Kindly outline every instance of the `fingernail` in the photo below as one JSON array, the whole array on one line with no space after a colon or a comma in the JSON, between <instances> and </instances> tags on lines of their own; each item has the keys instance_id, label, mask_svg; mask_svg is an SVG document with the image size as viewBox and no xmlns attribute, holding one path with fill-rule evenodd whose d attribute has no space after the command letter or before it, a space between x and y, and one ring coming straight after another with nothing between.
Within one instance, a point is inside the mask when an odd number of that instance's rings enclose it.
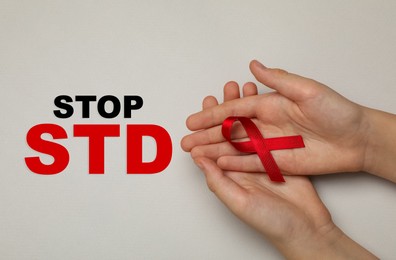
<instances>
[{"instance_id":1,"label":"fingernail","mask_svg":"<svg viewBox=\"0 0 396 260\"><path fill-rule=\"evenodd\" d=\"M257 60L255 60L255 61L260 68L264 69L268 68L262 64L262 63Z\"/></svg>"}]
</instances>

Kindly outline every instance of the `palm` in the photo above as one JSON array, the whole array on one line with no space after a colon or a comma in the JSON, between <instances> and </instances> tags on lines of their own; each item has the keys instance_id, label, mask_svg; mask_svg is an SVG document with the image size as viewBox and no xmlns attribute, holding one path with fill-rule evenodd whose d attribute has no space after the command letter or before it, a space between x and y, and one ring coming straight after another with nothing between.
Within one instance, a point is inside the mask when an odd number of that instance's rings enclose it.
<instances>
[{"instance_id":1,"label":"palm","mask_svg":"<svg viewBox=\"0 0 396 260\"><path fill-rule=\"evenodd\" d=\"M272 152L282 171L291 174L308 174L328 172L335 172L348 169L352 171L359 167L359 163L363 159L363 155L355 151L361 151L353 148L359 147L362 143L362 135L357 134L359 130L360 125L355 123L360 119L359 109L354 108L355 104L342 100L335 105L328 105L318 97L309 101L299 105L277 93L262 95L256 107L257 110L255 123L262 133L264 137L271 137L293 135L299 134L303 136L306 148L276 151ZM235 160L235 157L223 158L223 162L227 161L234 165L238 164L250 165L249 171L260 170L264 170L259 162L257 155L254 155L249 158ZM348 115L343 111L349 111ZM356 162L356 165L349 162ZM339 163L334 164L335 160ZM219 157L228 155L224 154Z\"/></svg>"},{"instance_id":2,"label":"palm","mask_svg":"<svg viewBox=\"0 0 396 260\"><path fill-rule=\"evenodd\" d=\"M265 171L257 155L249 155L240 153L227 143L221 135L221 123L227 116L245 116L253 118L265 138L278 136L295 135L302 135L306 147L302 149L296 149L272 151L275 160L282 171L287 174L317 174L346 171L357 171L361 169L364 159L364 138L365 127L360 107L320 83L294 75L290 74L292 78L284 82L271 82L275 79L263 79L274 85L279 84L283 87L277 86L277 92L260 95L250 95L243 98L236 96L227 100L223 104L209 107L203 111L191 116L187 123L191 130L202 130L184 138L182 142L183 148L187 151L191 151L193 157L203 156L216 160L221 168L228 170L250 172ZM241 138L246 137L246 133L239 127L235 127L235 138ZM276 79L276 75L271 76Z\"/></svg>"},{"instance_id":3,"label":"palm","mask_svg":"<svg viewBox=\"0 0 396 260\"><path fill-rule=\"evenodd\" d=\"M271 182L263 174L226 171L221 170L213 161L201 157L197 160L204 160L206 164L211 167L206 174L207 181L209 186L224 203L240 218L247 223L275 240L284 239L292 241L300 240L306 238L296 237L300 234L304 234L307 239L313 239L320 232L324 232L333 226L329 212L325 207L319 198L313 186L307 177L297 176L286 176L287 185Z\"/></svg>"}]
</instances>

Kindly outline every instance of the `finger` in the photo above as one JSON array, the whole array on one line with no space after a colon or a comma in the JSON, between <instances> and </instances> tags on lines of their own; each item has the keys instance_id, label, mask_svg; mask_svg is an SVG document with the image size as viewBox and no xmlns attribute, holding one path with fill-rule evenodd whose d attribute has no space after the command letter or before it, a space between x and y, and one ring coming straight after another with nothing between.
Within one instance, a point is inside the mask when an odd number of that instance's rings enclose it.
<instances>
[{"instance_id":1,"label":"finger","mask_svg":"<svg viewBox=\"0 0 396 260\"><path fill-rule=\"evenodd\" d=\"M229 155L220 157L218 158L217 163L220 168L224 170L236 171L247 172L265 172L265 170L257 154L249 154L251 155L235 156Z\"/></svg>"},{"instance_id":2,"label":"finger","mask_svg":"<svg viewBox=\"0 0 396 260\"><path fill-rule=\"evenodd\" d=\"M243 95L244 97L256 95L258 94L258 92L256 84L252 83L253 82L249 82L245 84L244 83L243 90Z\"/></svg>"},{"instance_id":3,"label":"finger","mask_svg":"<svg viewBox=\"0 0 396 260\"><path fill-rule=\"evenodd\" d=\"M298 158L305 158L303 150L290 151L286 150L277 150L271 152L273 157L283 174L292 175L302 175L319 174L314 170L314 166L307 167L305 161ZM242 154L228 155L218 157L217 162L218 166L224 170L232 171L249 172L266 172L266 171L260 159L257 154L244 154L240 153ZM210 155L214 157L216 152L206 149L199 152L210 154ZM223 149L224 154L227 152ZM315 164L315 162L311 162L311 164Z\"/></svg>"},{"instance_id":4,"label":"finger","mask_svg":"<svg viewBox=\"0 0 396 260\"><path fill-rule=\"evenodd\" d=\"M213 96L208 96L206 97L205 97L202 103L202 108L203 110L206 109L217 106L218 104L218 103L217 99Z\"/></svg>"},{"instance_id":5,"label":"finger","mask_svg":"<svg viewBox=\"0 0 396 260\"><path fill-rule=\"evenodd\" d=\"M218 106L209 108L202 111L189 116L186 121L186 124L189 129L193 131L209 128L221 124L227 117L232 116L237 116L256 117L256 106L259 102L260 96L256 95L257 96L251 96L239 99L232 100L219 105Z\"/></svg>"},{"instance_id":6,"label":"finger","mask_svg":"<svg viewBox=\"0 0 396 260\"><path fill-rule=\"evenodd\" d=\"M184 137L183 138L181 142L181 146L184 151L189 152L190 152L192 148L196 146L210 144L219 143L225 141L225 140L221 132L221 126L216 126L211 128L196 132L193 133Z\"/></svg>"},{"instance_id":7,"label":"finger","mask_svg":"<svg viewBox=\"0 0 396 260\"><path fill-rule=\"evenodd\" d=\"M239 86L236 82L232 81L226 83L223 90L224 98L224 102L230 101L231 100L240 98L240 95Z\"/></svg>"},{"instance_id":8,"label":"finger","mask_svg":"<svg viewBox=\"0 0 396 260\"><path fill-rule=\"evenodd\" d=\"M277 91L282 95L296 102L305 100L308 98L313 97L317 95L319 90L325 86L320 83L315 81L295 74L289 73L287 71L280 69L274 69L268 68L263 65L259 62L254 60L250 64L250 69L252 73L258 81L271 88Z\"/></svg>"},{"instance_id":9,"label":"finger","mask_svg":"<svg viewBox=\"0 0 396 260\"><path fill-rule=\"evenodd\" d=\"M181 141L181 146L184 151L190 152L193 147L203 145L220 143L226 141L222 134L221 125L217 125L219 126L212 127L204 130L198 131L184 137ZM232 133L232 139L238 139L245 138L247 135L246 131L240 123L236 122L233 126ZM256 119L253 119L253 122L257 123Z\"/></svg>"},{"instance_id":10,"label":"finger","mask_svg":"<svg viewBox=\"0 0 396 260\"><path fill-rule=\"evenodd\" d=\"M207 158L203 157L199 157L194 160L198 167L202 170L205 175L208 187L211 191L215 193L217 197L227 205L230 209L234 211L238 209L238 206L245 205L242 201L246 196L246 191L240 186L236 183L230 178L225 175L223 171L219 168L215 162Z\"/></svg>"},{"instance_id":11,"label":"finger","mask_svg":"<svg viewBox=\"0 0 396 260\"><path fill-rule=\"evenodd\" d=\"M224 156L226 156L241 155L246 153L242 153L235 149L232 145L227 142L222 142L224 143L213 144L198 146L194 147L191 151L191 156L192 158L205 157L216 161L219 157Z\"/></svg>"}]
</instances>

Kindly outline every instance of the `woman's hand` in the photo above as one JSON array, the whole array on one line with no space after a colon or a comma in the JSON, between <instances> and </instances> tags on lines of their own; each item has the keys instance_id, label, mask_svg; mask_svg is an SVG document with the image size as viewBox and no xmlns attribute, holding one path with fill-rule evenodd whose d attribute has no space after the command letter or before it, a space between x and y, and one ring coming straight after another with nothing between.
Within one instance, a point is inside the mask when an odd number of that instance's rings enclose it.
<instances>
[{"instance_id":1,"label":"woman's hand","mask_svg":"<svg viewBox=\"0 0 396 260\"><path fill-rule=\"evenodd\" d=\"M244 116L252 118L265 138L293 135L302 135L306 147L302 149L276 150L271 152L282 172L291 175L307 175L340 172L364 171L367 160L368 129L370 125L365 113L367 109L348 100L323 84L282 70L266 68L257 61L253 61L250 65L250 69L257 80L277 91L267 94L257 95L257 88L253 83L249 83L244 86L244 97L239 98L239 88L237 84L232 82L226 84L224 92L224 104L217 105L217 100L212 97L204 98L204 110L190 116L187 121L187 127L194 132L182 139L182 148L186 151L190 151L193 158L200 157L206 157L216 161L221 168L227 170L250 172L265 171L257 154L248 155L235 150L223 137L221 133L221 125L224 119L230 116ZM246 134L242 127L235 127L235 138L246 138Z\"/></svg>"},{"instance_id":2,"label":"woman's hand","mask_svg":"<svg viewBox=\"0 0 396 260\"><path fill-rule=\"evenodd\" d=\"M334 224L328 211L321 201L309 179L304 176L285 176L286 183L273 183L264 174L229 171L224 171L211 159L203 157L196 157L195 162L204 173L209 187L224 204L239 218L266 236L287 259L375 259L375 256L348 237Z\"/></svg>"}]
</instances>

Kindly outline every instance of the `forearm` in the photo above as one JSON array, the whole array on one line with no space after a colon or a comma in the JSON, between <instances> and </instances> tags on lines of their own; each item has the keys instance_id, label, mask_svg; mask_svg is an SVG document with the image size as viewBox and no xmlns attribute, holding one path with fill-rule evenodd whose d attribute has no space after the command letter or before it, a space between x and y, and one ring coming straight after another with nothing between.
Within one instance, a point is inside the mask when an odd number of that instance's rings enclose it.
<instances>
[{"instance_id":1,"label":"forearm","mask_svg":"<svg viewBox=\"0 0 396 260\"><path fill-rule=\"evenodd\" d=\"M366 108L364 108L366 116L364 116L368 119L369 125L367 140L367 144L365 158L364 168L363 170L396 183L396 115L377 110Z\"/></svg>"},{"instance_id":2,"label":"forearm","mask_svg":"<svg viewBox=\"0 0 396 260\"><path fill-rule=\"evenodd\" d=\"M278 245L275 244L280 252L284 255L286 259L352 259L378 259L377 257L361 246L346 235L336 226L324 235L313 236L308 239L302 240L296 243L281 243Z\"/></svg>"}]
</instances>

